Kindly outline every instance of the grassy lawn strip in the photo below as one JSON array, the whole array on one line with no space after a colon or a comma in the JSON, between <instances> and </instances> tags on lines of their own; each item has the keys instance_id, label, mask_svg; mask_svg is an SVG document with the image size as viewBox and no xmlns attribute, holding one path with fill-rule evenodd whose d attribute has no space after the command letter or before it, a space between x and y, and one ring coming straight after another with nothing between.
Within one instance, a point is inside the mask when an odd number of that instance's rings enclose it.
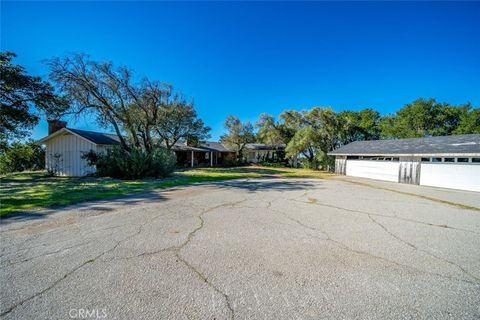
<instances>
[{"instance_id":1,"label":"grassy lawn strip","mask_svg":"<svg viewBox=\"0 0 480 320\"><path fill-rule=\"evenodd\" d=\"M314 178L325 178L332 175L325 172L303 169L252 167L237 167L235 168L209 168L195 169L177 172L167 179L151 179L127 181L108 178L84 177L45 177L43 172L25 173L14 174L1 177L0 190L0 216L32 210L78 203L86 201L120 196L143 191L186 185L201 182L209 182L245 178L250 178L270 176Z\"/></svg>"}]
</instances>

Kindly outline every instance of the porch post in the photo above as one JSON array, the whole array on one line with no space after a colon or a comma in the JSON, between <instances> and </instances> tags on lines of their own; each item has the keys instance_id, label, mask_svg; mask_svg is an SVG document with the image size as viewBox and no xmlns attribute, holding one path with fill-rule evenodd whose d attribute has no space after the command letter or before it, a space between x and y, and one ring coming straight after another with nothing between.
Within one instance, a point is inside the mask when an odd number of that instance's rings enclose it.
<instances>
[{"instance_id":1,"label":"porch post","mask_svg":"<svg viewBox=\"0 0 480 320\"><path fill-rule=\"evenodd\" d=\"M194 151L191 151L191 167L194 167Z\"/></svg>"},{"instance_id":2,"label":"porch post","mask_svg":"<svg viewBox=\"0 0 480 320\"><path fill-rule=\"evenodd\" d=\"M210 166L213 166L213 152L210 152Z\"/></svg>"}]
</instances>

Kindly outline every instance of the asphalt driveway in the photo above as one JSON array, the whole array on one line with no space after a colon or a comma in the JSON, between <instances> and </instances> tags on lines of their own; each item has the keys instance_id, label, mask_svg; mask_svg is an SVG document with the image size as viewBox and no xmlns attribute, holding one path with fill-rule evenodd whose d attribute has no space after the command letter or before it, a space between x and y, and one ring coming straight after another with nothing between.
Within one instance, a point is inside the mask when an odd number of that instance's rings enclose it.
<instances>
[{"instance_id":1,"label":"asphalt driveway","mask_svg":"<svg viewBox=\"0 0 480 320\"><path fill-rule=\"evenodd\" d=\"M0 316L6 319L68 319L72 318L135 319L466 319L480 319L480 210L480 197L478 193L369 182L343 178L326 180L288 179L242 180L150 192L118 200L92 203L3 220L1 227Z\"/></svg>"}]
</instances>

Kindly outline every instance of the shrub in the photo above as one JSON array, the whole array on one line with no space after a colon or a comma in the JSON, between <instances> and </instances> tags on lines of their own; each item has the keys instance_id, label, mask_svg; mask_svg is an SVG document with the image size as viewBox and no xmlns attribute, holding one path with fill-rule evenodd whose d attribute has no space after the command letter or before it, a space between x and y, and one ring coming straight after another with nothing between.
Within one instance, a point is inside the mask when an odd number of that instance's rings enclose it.
<instances>
[{"instance_id":1,"label":"shrub","mask_svg":"<svg viewBox=\"0 0 480 320\"><path fill-rule=\"evenodd\" d=\"M174 170L176 162L175 153L162 147L155 148L151 153L147 153L143 148L134 148L129 152L118 146L107 149L106 153L97 154L91 151L82 156L88 161L90 165L95 165L97 170L96 173L99 176L106 176L114 178L127 179L127 180L138 179L149 177L164 177L170 175Z\"/></svg>"},{"instance_id":2,"label":"shrub","mask_svg":"<svg viewBox=\"0 0 480 320\"><path fill-rule=\"evenodd\" d=\"M238 158L225 158L223 162L223 166L228 167L243 166L247 164L247 163L244 159Z\"/></svg>"},{"instance_id":3,"label":"shrub","mask_svg":"<svg viewBox=\"0 0 480 320\"><path fill-rule=\"evenodd\" d=\"M275 162L265 161L260 163L262 164L260 165L267 167L273 167L278 168L285 167L289 166L284 162Z\"/></svg>"},{"instance_id":4,"label":"shrub","mask_svg":"<svg viewBox=\"0 0 480 320\"><path fill-rule=\"evenodd\" d=\"M306 158L299 159L299 163L300 162L302 167L305 168L316 170L321 169L321 170L332 171L334 170L335 161L335 157L331 156L329 156L323 153L318 153L312 161L310 161Z\"/></svg>"},{"instance_id":5,"label":"shrub","mask_svg":"<svg viewBox=\"0 0 480 320\"><path fill-rule=\"evenodd\" d=\"M4 174L14 172L19 172L27 170L43 170L45 167L45 151L42 147L38 145L32 140L25 143L16 142L6 146L5 149L0 152L0 173Z\"/></svg>"}]
</instances>

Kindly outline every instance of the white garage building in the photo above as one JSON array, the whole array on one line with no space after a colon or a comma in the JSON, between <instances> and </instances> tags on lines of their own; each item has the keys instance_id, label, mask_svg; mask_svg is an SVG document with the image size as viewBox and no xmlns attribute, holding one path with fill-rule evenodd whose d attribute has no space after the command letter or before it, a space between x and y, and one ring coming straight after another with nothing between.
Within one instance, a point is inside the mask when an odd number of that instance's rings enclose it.
<instances>
[{"instance_id":1,"label":"white garage building","mask_svg":"<svg viewBox=\"0 0 480 320\"><path fill-rule=\"evenodd\" d=\"M335 166L336 173L351 176L412 184L476 191L480 192L480 134L470 134L468 135L442 136L423 138L388 140L358 141L346 145L330 153L336 157Z\"/></svg>"}]
</instances>

